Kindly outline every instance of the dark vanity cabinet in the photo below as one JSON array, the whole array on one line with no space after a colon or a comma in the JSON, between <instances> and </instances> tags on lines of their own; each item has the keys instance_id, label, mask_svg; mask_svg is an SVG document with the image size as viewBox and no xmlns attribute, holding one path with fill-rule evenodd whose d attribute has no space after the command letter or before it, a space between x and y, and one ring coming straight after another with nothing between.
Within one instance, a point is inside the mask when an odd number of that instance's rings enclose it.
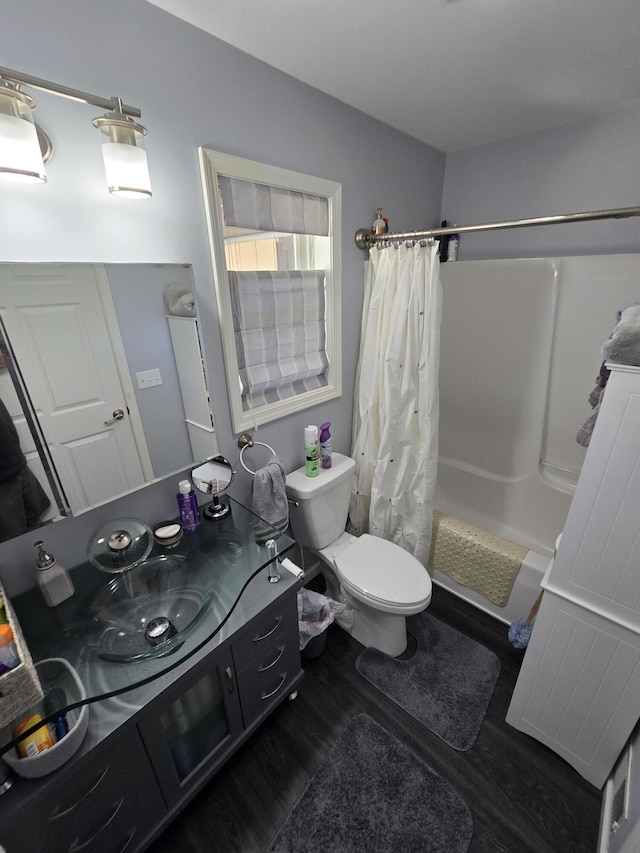
<instances>
[{"instance_id":1,"label":"dark vanity cabinet","mask_svg":"<svg viewBox=\"0 0 640 853\"><path fill-rule=\"evenodd\" d=\"M223 646L200 662L149 705L139 722L138 726L167 805L171 807L183 800L219 767L234 749L273 709L280 701L294 691L301 676L296 597L290 594L282 596L258 614Z\"/></svg>"},{"instance_id":2,"label":"dark vanity cabinet","mask_svg":"<svg viewBox=\"0 0 640 853\"><path fill-rule=\"evenodd\" d=\"M91 704L89 731L81 750L61 769L38 780L18 779L0 799L0 845L9 853L141 853L201 787L282 701L294 694L303 676L299 654L296 593L300 583L287 573L278 584L269 584L264 569L250 581L229 618L207 645L171 671L150 682L118 696Z\"/></svg>"},{"instance_id":3,"label":"dark vanity cabinet","mask_svg":"<svg viewBox=\"0 0 640 853\"><path fill-rule=\"evenodd\" d=\"M18 780L4 796L0 808L0 842L7 853L80 853L129 853L140 849L144 841L162 821L166 813L166 808L147 754L136 730L132 728L109 739L78 760L74 761L42 780ZM17 792L22 800L18 808L11 808ZM10 820L5 813L5 805L14 812Z\"/></svg>"}]
</instances>

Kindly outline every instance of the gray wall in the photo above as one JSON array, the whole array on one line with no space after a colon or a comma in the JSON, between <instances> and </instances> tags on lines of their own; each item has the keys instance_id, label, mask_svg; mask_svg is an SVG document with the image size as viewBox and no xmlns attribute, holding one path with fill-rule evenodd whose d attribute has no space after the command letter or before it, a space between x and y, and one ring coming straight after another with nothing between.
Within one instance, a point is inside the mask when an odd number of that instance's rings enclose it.
<instances>
[{"instance_id":1,"label":"gray wall","mask_svg":"<svg viewBox=\"0 0 640 853\"><path fill-rule=\"evenodd\" d=\"M38 92L36 117L53 139L55 154L47 169L49 184L25 186L5 184L0 187L0 261L85 261L111 263L192 263L214 402L214 411L220 450L237 464L238 448L231 430L196 148L204 146L343 183L343 397L331 403L262 427L255 437L276 447L289 469L301 464L303 425L330 419L335 451L349 452L352 405L362 297L362 252L352 243L356 228L370 225L380 204L394 229L438 224L444 174L444 155L271 68L140 0L24 0L4 5L0 42L3 66L105 96L119 95L125 102L142 107L154 194L151 200L130 202L110 196L105 187L98 135L90 122L101 110ZM103 520L131 513L151 523L175 513L176 477L108 507L54 525L41 533L52 553L70 565L83 561L88 537ZM0 573L10 594L33 584L33 534L0 546ZM241 471L234 486L238 498L248 498L248 476Z\"/></svg>"},{"instance_id":2,"label":"gray wall","mask_svg":"<svg viewBox=\"0 0 640 853\"><path fill-rule=\"evenodd\" d=\"M460 224L469 224L640 205L640 170L638 166L638 140L640 136L640 113L638 109L490 145L480 146L447 157L441 218ZM539 227L460 236L460 260L637 252L640 247L640 218Z\"/></svg>"}]
</instances>

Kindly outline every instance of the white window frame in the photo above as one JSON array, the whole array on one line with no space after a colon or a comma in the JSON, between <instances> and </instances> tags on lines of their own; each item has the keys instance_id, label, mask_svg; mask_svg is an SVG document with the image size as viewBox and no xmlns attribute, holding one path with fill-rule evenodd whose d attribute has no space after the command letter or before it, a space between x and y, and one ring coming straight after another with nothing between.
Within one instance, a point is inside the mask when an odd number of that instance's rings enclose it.
<instances>
[{"instance_id":1,"label":"white window frame","mask_svg":"<svg viewBox=\"0 0 640 853\"><path fill-rule=\"evenodd\" d=\"M199 152L213 270L217 300L232 424L235 433L281 418L338 397L342 395L341 314L341 184L331 181L200 147ZM219 175L259 183L299 192L313 194L327 198L329 209L329 227L331 266L326 279L326 351L329 361L327 373L327 385L281 400L243 411L230 292L225 259Z\"/></svg>"}]
</instances>

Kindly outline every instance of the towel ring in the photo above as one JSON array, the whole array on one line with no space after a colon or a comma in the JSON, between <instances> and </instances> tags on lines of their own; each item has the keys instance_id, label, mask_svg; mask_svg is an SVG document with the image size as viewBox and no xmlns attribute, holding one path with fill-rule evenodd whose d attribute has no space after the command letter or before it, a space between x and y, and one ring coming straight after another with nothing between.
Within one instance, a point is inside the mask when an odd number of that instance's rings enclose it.
<instances>
[{"instance_id":1,"label":"towel ring","mask_svg":"<svg viewBox=\"0 0 640 853\"><path fill-rule=\"evenodd\" d=\"M241 435L238 441L238 445L240 448L240 462L242 466L247 472L253 476L256 472L247 466L243 458L244 452L249 448L256 446L261 446L267 448L273 456L276 456L275 450L269 445L265 443L253 440L249 434L246 433Z\"/></svg>"}]
</instances>

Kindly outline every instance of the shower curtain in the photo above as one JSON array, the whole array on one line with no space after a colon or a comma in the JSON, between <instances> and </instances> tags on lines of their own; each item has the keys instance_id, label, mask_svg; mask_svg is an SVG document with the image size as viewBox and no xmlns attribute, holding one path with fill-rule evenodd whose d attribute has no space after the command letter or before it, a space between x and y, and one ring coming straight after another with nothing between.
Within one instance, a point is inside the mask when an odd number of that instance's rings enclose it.
<instances>
[{"instance_id":1,"label":"shower curtain","mask_svg":"<svg viewBox=\"0 0 640 853\"><path fill-rule=\"evenodd\" d=\"M358 534L368 532L394 542L412 554L426 566L430 548L433 504L438 452L438 381L442 292L437 245L427 246L417 244L370 249L370 260L365 265L365 291L354 412L352 457L356 460L356 477L350 503L350 527Z\"/></svg>"}]
</instances>

